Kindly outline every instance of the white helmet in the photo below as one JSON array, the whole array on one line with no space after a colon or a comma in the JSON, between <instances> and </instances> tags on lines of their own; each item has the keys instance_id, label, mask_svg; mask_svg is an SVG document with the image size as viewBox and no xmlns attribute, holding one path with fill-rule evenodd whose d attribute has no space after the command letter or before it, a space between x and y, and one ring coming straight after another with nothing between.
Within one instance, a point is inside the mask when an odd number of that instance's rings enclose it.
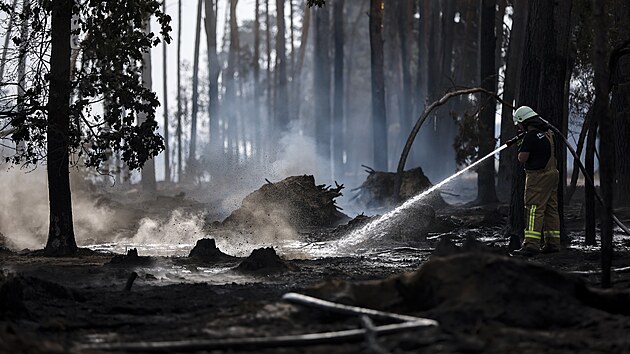
<instances>
[{"instance_id":1,"label":"white helmet","mask_svg":"<svg viewBox=\"0 0 630 354\"><path fill-rule=\"evenodd\" d=\"M527 106L521 106L514 112L513 119L515 125L517 125L520 123L524 122L524 121L533 117L538 116L538 115L534 110Z\"/></svg>"}]
</instances>

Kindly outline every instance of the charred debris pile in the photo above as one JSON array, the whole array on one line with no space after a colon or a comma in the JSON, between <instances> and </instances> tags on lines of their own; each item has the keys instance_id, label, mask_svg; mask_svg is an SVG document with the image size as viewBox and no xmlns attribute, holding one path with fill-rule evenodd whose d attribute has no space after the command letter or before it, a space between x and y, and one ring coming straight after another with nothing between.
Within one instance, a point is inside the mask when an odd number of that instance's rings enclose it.
<instances>
[{"instance_id":1,"label":"charred debris pile","mask_svg":"<svg viewBox=\"0 0 630 354\"><path fill-rule=\"evenodd\" d=\"M257 190L245 197L240 208L236 210L220 224L225 227L257 228L272 224L285 223L294 228L321 227L334 227L348 221L349 217L340 211L335 199L342 195L343 184L334 187L323 185L316 185L313 175L304 175L302 176L292 176L275 183L269 181Z\"/></svg>"}]
</instances>

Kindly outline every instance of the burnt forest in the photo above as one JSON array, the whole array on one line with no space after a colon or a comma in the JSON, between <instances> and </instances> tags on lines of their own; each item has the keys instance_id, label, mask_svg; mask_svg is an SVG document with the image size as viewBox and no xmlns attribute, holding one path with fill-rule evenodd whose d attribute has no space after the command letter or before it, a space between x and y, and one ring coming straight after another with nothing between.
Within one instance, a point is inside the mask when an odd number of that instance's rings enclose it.
<instances>
[{"instance_id":1,"label":"burnt forest","mask_svg":"<svg viewBox=\"0 0 630 354\"><path fill-rule=\"evenodd\" d=\"M630 1L621 0L0 0L0 354L212 353L630 353Z\"/></svg>"}]
</instances>

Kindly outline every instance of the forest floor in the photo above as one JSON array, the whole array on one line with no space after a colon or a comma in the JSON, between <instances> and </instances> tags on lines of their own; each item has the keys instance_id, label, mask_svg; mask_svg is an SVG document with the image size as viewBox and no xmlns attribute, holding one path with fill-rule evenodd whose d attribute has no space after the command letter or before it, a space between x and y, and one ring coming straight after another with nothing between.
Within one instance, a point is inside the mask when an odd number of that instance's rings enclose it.
<instances>
[{"instance_id":1,"label":"forest floor","mask_svg":"<svg viewBox=\"0 0 630 354\"><path fill-rule=\"evenodd\" d=\"M598 247L584 247L583 219L579 207L567 207L566 225L571 241L559 254L540 255L527 259L509 256L506 239L502 236L506 205L489 207L454 206L438 211L435 222L418 238L386 242L369 250L336 257L296 257L280 252L281 261L271 256L251 267L239 266L246 257L219 257L212 260L170 256L136 257L83 249L74 258L48 258L35 251L11 252L3 249L0 255L0 353L194 352L311 353L401 352L426 353L575 353L630 353L630 237L618 232L615 237L615 252L612 290L600 290L600 255ZM366 328L373 328L355 316L341 315L290 303L281 298L288 292L303 293L340 302L436 320L439 325L412 329L389 335L360 335L354 338L309 345L283 337L283 344L275 337ZM178 205L193 209L205 206L181 196L127 207L157 215ZM306 244L337 238L330 228L300 232ZM619 210L618 215L624 222L630 222L630 210ZM129 291L124 289L133 272L138 275ZM375 320L375 326L395 322ZM266 338L253 343L251 338Z\"/></svg>"}]
</instances>

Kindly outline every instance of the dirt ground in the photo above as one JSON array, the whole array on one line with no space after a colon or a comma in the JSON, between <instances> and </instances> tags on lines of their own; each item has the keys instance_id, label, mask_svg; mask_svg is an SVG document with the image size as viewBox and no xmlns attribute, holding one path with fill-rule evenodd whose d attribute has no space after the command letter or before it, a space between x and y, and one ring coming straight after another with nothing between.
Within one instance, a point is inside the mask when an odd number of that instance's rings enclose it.
<instances>
[{"instance_id":1,"label":"dirt ground","mask_svg":"<svg viewBox=\"0 0 630 354\"><path fill-rule=\"evenodd\" d=\"M196 252L196 257L153 257L99 253L84 249L74 258L48 258L31 251L0 253L0 353L196 352L291 353L355 353L359 352L426 353L630 353L630 236L616 234L612 290L599 290L599 247L584 247L580 207L567 208L567 226L571 241L561 253L535 256L529 259L510 257L501 231L506 206L486 207L451 207L437 211L435 222L417 238L384 242L377 248L341 257L292 257L267 248L248 259L222 254L210 241L203 243L207 250ZM436 320L439 325L405 330L396 334L377 335L370 330L353 338L308 345L303 341L287 340L286 336L374 327L357 316L343 315L290 303L281 298L291 291L349 304ZM299 232L307 244L341 237L333 229L310 229ZM161 209L180 203L191 209L204 207L182 196L158 204ZM392 320L373 319L375 326L398 323ZM630 212L621 210L618 216L628 223ZM145 343L142 348L129 343ZM285 336L282 344L277 336Z\"/></svg>"}]
</instances>

